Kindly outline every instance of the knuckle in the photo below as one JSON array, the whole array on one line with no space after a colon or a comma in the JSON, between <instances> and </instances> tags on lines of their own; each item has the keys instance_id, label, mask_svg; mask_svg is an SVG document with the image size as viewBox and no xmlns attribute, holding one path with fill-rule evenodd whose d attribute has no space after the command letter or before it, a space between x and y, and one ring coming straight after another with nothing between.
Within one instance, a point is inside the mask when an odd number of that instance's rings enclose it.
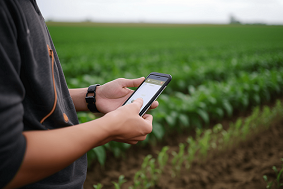
<instances>
[{"instance_id":1,"label":"knuckle","mask_svg":"<svg viewBox=\"0 0 283 189\"><path fill-rule=\"evenodd\" d=\"M121 82L125 81L125 78L119 78L117 79L120 83Z\"/></svg>"}]
</instances>

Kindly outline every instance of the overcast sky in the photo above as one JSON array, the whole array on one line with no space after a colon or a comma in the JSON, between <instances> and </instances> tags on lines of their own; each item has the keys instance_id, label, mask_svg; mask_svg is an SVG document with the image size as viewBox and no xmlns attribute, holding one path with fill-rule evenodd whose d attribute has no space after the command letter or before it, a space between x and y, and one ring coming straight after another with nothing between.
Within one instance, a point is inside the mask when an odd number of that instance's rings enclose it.
<instances>
[{"instance_id":1,"label":"overcast sky","mask_svg":"<svg viewBox=\"0 0 283 189\"><path fill-rule=\"evenodd\" d=\"M63 21L78 21L91 20L97 22L140 22L175 23L229 23L229 18L231 14L238 20L244 23L260 22L270 24L283 24L283 0L37 0L37 1L42 13L46 20Z\"/></svg>"}]
</instances>

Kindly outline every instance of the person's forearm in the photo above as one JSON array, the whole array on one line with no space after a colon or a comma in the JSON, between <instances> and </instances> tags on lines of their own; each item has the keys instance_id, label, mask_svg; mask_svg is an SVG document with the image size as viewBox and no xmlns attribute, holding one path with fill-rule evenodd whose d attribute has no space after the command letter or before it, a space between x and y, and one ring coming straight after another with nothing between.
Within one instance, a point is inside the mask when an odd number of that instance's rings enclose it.
<instances>
[{"instance_id":1,"label":"person's forearm","mask_svg":"<svg viewBox=\"0 0 283 189\"><path fill-rule=\"evenodd\" d=\"M106 143L111 140L109 133L107 130L107 124L110 124L109 120L101 118L78 126L72 126L67 128L43 131L28 131L23 133L27 141L27 148L23 162L18 172L14 178L5 188L17 188L37 181L47 177L61 170L69 165L88 151L95 147Z\"/></svg>"},{"instance_id":2,"label":"person's forearm","mask_svg":"<svg viewBox=\"0 0 283 189\"><path fill-rule=\"evenodd\" d=\"M102 145L110 141L114 141L123 142L131 144L135 144L139 141L145 140L147 135L152 131L152 116L147 114L142 117L138 114L143 102L142 98L138 98L132 103L119 108L105 115L101 118L82 124L58 129L42 131L27 131L22 133L26 137L27 145L25 155L21 166L15 176L5 188L5 189L16 188L38 181L55 173L66 167L94 147Z\"/></svg>"},{"instance_id":3,"label":"person's forearm","mask_svg":"<svg viewBox=\"0 0 283 189\"><path fill-rule=\"evenodd\" d=\"M80 88L78 89L69 89L70 94L71 96L76 109L76 111L89 111L89 108L88 110L87 105L85 99L87 91L87 88Z\"/></svg>"}]
</instances>

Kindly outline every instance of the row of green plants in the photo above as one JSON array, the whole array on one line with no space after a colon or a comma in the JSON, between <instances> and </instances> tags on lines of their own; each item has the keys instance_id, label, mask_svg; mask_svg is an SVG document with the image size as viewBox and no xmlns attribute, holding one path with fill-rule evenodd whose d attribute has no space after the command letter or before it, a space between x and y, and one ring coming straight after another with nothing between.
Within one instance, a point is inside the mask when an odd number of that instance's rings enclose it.
<instances>
[{"instance_id":1,"label":"row of green plants","mask_svg":"<svg viewBox=\"0 0 283 189\"><path fill-rule=\"evenodd\" d=\"M211 120L220 120L225 117L229 117L236 111L242 111L246 110L250 107L272 100L274 96L278 95L282 92L283 76L283 68L275 70L263 70L249 74L245 72L242 72L239 77L233 77L224 82L217 82L209 81L197 87L192 86L188 86L189 94L185 94L177 92L172 95L161 95L159 99L160 105L159 110L153 112L156 121L154 125L163 124L161 128L167 129L172 128L175 130L181 130L188 127L195 128L199 128L210 123ZM158 131L159 135L153 129L153 134L157 137L163 138Z\"/></svg>"},{"instance_id":2,"label":"row of green plants","mask_svg":"<svg viewBox=\"0 0 283 189\"><path fill-rule=\"evenodd\" d=\"M57 50L69 87L85 87L94 83L98 83L102 84L119 77L134 78L146 76L153 71L169 73L176 79L172 80L172 85L164 92L180 91L182 92L187 91L187 85L197 86L208 80L222 81L234 74L238 74L241 71L251 72L260 69L270 69L282 66L282 33L283 27L207 27L139 28L120 28L114 27L110 28L98 27L51 27L49 28Z\"/></svg>"},{"instance_id":3,"label":"row of green plants","mask_svg":"<svg viewBox=\"0 0 283 189\"><path fill-rule=\"evenodd\" d=\"M155 159L152 155L147 155L144 159L140 170L135 173L132 184L128 189L144 189L154 187L158 182L164 172L170 170L172 178L178 177L181 170L185 168L189 171L192 164L195 160L203 160L197 162L203 163L214 154L221 152L236 146L250 137L258 133L263 132L269 128L274 123L276 123L282 119L283 107L282 102L278 100L275 106L271 110L268 106L264 106L261 110L259 106L254 109L249 117L245 118L239 118L236 122L230 123L229 127L226 131L221 124L217 124L211 129L197 129L194 137L189 136L186 143L179 143L179 151L172 151L169 153L170 150L168 146L163 147ZM283 168L278 171L276 167L272 167L277 176L276 181L278 187L282 185L281 183ZM120 175L118 183L114 183L116 189L120 189L126 181L123 175ZM271 187L274 181L268 181L267 175L263 177L267 182L267 188ZM104 186L100 184L94 185L94 188L101 188Z\"/></svg>"},{"instance_id":4,"label":"row of green plants","mask_svg":"<svg viewBox=\"0 0 283 189\"><path fill-rule=\"evenodd\" d=\"M244 111L249 109L247 108L272 100L273 97L282 93L283 77L283 67L275 70L260 70L260 72L254 72L250 74L242 71L238 77L232 77L228 80L222 82L208 81L198 87L188 86L189 94L185 94L178 92L170 95L164 94L160 96L158 100L160 105L156 111L155 109L152 113L154 117L153 127L153 131L142 144L152 143L152 144L163 139L165 135L173 131L193 130L197 128L205 128L212 120L219 121L226 117L232 116L235 111ZM130 145L116 142L111 142L103 146L94 149L88 152L89 156L89 160L95 158L99 160L100 164L104 164L107 150L112 151L115 157L119 157L121 153L130 147ZM79 118L81 122L89 121L95 118L92 114L80 113Z\"/></svg>"},{"instance_id":5,"label":"row of green plants","mask_svg":"<svg viewBox=\"0 0 283 189\"><path fill-rule=\"evenodd\" d=\"M81 63L80 67L76 66L66 65L67 66L74 67L78 70L83 69L89 69L94 71L91 74L87 73L79 74L75 77L68 78L68 84L71 88L88 86L94 83L105 83L117 77L134 78L142 76L147 76L152 70L167 73L170 69L170 73L174 78L164 93L170 94L175 91L186 93L189 93L187 86L193 85L192 86L196 87L207 81L215 81L219 82L224 81L232 77L238 77L243 72L251 73L260 71L262 69L276 69L282 67L283 63L283 53L278 50L274 52L267 52L260 54L258 53L234 56L226 55L230 58L223 59L213 58L202 60L199 58L186 60L186 58L178 58L171 62L179 62L172 64L163 63L166 61L155 62L141 61L145 63L137 63L121 59L116 61L111 60L101 64L98 59L94 64L86 63ZM144 69L136 69L136 65L142 65ZM125 72L121 74L121 70L125 70ZM89 66L94 67L92 69L88 68ZM173 54L169 56L177 56ZM167 56L163 59L168 59Z\"/></svg>"}]
</instances>

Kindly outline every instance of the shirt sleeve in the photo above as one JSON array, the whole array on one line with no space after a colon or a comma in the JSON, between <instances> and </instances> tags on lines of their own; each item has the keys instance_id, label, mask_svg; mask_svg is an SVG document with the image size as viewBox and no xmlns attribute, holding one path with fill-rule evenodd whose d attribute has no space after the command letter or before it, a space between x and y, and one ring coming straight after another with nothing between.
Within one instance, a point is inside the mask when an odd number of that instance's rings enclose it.
<instances>
[{"instance_id":1,"label":"shirt sleeve","mask_svg":"<svg viewBox=\"0 0 283 189\"><path fill-rule=\"evenodd\" d=\"M26 140L22 133L24 128L23 123L23 119L24 109L22 103L24 98L25 90L20 78L21 66L21 59L17 42L17 32L16 25L13 20L12 15L9 11L12 5L11 2L8 6L4 1L0 1L0 188L2 188L10 182L16 174L22 163L26 148Z\"/></svg>"}]
</instances>

